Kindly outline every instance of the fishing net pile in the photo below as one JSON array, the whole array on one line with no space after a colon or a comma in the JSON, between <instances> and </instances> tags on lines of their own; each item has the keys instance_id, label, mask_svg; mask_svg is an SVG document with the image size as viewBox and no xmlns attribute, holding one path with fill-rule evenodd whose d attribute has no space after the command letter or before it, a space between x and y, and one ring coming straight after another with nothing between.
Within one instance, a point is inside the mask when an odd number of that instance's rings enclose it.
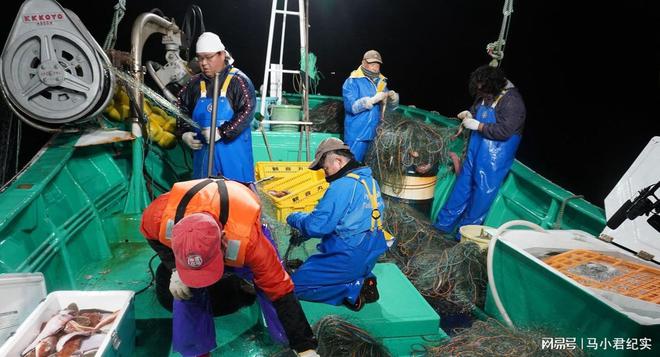
<instances>
[{"instance_id":1,"label":"fishing net pile","mask_svg":"<svg viewBox=\"0 0 660 357\"><path fill-rule=\"evenodd\" d=\"M338 316L334 315L329 315L324 317L314 324L313 329L314 333L318 340L318 346L317 351L321 356L328 357L348 357L352 356L371 357L389 357L391 353L378 341L368 334L368 332Z\"/></svg>"},{"instance_id":2,"label":"fishing net pile","mask_svg":"<svg viewBox=\"0 0 660 357\"><path fill-rule=\"evenodd\" d=\"M387 204L385 228L397 238L397 244L385 254L384 260L395 262L417 289L436 310L443 315L448 314L469 312L475 306L484 306L487 277L484 254L476 243L458 243L445 237L431 226L430 222L408 205L389 200Z\"/></svg>"},{"instance_id":3,"label":"fishing net pile","mask_svg":"<svg viewBox=\"0 0 660 357\"><path fill-rule=\"evenodd\" d=\"M257 186L257 192L261 201L262 219L262 224L266 225L270 233L272 238L279 248L288 246L288 240L290 236L290 229L286 223L280 222L276 219L276 208L267 194L263 192L260 182Z\"/></svg>"},{"instance_id":4,"label":"fishing net pile","mask_svg":"<svg viewBox=\"0 0 660 357\"><path fill-rule=\"evenodd\" d=\"M490 318L485 321L476 321L470 329L465 329L455 334L449 342L440 346L426 347L426 355L442 357L471 356L504 356L555 356L559 357L584 356L584 352L577 346L573 349L543 349L542 341L549 336L540 331L526 330L510 330L495 320Z\"/></svg>"},{"instance_id":5,"label":"fishing net pile","mask_svg":"<svg viewBox=\"0 0 660 357\"><path fill-rule=\"evenodd\" d=\"M309 118L312 123L313 121L312 131L316 132L335 133L343 133L344 129L344 117L345 115L343 102L339 101L329 100L309 110Z\"/></svg>"},{"instance_id":6,"label":"fishing net pile","mask_svg":"<svg viewBox=\"0 0 660 357\"><path fill-rule=\"evenodd\" d=\"M276 208L267 194L262 191L261 184L257 184L257 189L262 205L262 224L266 225L274 242L276 243L280 256L285 262L299 260L300 263L305 260L316 251L314 246L319 242L311 239L300 246L296 247L289 247L289 241L291 234L291 228L285 222L281 222L276 219Z\"/></svg>"},{"instance_id":7,"label":"fishing net pile","mask_svg":"<svg viewBox=\"0 0 660 357\"><path fill-rule=\"evenodd\" d=\"M381 185L386 183L393 188L396 193L401 192L403 180L407 172L411 170L421 174L428 173L432 175L437 171L437 165L442 165L451 162L449 146L452 137L455 133L455 129L440 126L427 123L421 120L405 117L403 113L397 112L386 112L383 122L379 125L376 136L368 151L365 162L372 168L375 177Z\"/></svg>"}]
</instances>

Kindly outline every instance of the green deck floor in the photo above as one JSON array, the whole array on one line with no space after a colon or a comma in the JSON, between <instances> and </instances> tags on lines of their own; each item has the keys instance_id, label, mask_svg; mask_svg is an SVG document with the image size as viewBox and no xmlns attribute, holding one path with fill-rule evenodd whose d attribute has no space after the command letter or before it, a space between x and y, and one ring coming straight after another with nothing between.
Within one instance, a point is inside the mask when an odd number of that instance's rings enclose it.
<instances>
[{"instance_id":1,"label":"green deck floor","mask_svg":"<svg viewBox=\"0 0 660 357\"><path fill-rule=\"evenodd\" d=\"M439 327L439 317L394 264L378 264L373 272L378 278L378 286L381 298L378 302L366 305L360 312L353 312L342 306L303 302L303 307L311 324L330 314L339 315L366 329L375 337L382 340L394 356L409 356L413 347L419 348L421 344L428 344L428 340L440 341L448 337ZM80 290L131 290L138 291L147 286L151 278L147 263L154 253L146 243L120 243L112 246L113 259L88 264L77 277L76 284ZM216 338L220 347L214 351L213 356L268 356L284 349L272 343L260 321L260 310L256 304L230 315L216 318ZM171 314L160 306L155 295L154 286L135 296L136 329L136 343L134 356L179 356L170 351L171 331ZM152 264L154 271L160 262L156 256Z\"/></svg>"}]
</instances>

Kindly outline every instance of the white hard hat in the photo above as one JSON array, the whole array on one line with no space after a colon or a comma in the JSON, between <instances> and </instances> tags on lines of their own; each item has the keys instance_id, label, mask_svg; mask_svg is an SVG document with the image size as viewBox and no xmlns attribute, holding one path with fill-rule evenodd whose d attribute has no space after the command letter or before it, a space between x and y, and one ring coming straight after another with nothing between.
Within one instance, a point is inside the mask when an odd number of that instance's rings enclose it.
<instances>
[{"instance_id":1,"label":"white hard hat","mask_svg":"<svg viewBox=\"0 0 660 357\"><path fill-rule=\"evenodd\" d=\"M225 47L217 34L210 32L203 32L199 37L196 44L196 53L214 53L224 51Z\"/></svg>"}]
</instances>

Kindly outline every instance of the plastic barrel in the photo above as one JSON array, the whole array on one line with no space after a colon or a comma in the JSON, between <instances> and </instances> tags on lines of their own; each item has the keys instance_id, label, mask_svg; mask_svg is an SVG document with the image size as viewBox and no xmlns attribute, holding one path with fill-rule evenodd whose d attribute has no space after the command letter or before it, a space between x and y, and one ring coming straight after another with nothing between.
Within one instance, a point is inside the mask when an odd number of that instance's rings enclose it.
<instances>
[{"instance_id":1,"label":"plastic barrel","mask_svg":"<svg viewBox=\"0 0 660 357\"><path fill-rule=\"evenodd\" d=\"M486 250L488 248L489 242L496 229L492 227L480 225L467 225L459 227L459 231L461 235L461 241L465 242L469 241L478 244L482 250Z\"/></svg>"},{"instance_id":2,"label":"plastic barrel","mask_svg":"<svg viewBox=\"0 0 660 357\"><path fill-rule=\"evenodd\" d=\"M300 121L301 117L301 106L297 105L273 105L271 108L271 112L270 119L274 121ZM299 131L300 126L292 124L271 124L270 130L280 132L295 132Z\"/></svg>"},{"instance_id":3,"label":"plastic barrel","mask_svg":"<svg viewBox=\"0 0 660 357\"><path fill-rule=\"evenodd\" d=\"M401 187L395 186L387 182L381 183L381 192L385 195L397 201L405 203L424 215L429 218L431 212L437 176L432 176L422 177L420 176L406 175Z\"/></svg>"}]
</instances>

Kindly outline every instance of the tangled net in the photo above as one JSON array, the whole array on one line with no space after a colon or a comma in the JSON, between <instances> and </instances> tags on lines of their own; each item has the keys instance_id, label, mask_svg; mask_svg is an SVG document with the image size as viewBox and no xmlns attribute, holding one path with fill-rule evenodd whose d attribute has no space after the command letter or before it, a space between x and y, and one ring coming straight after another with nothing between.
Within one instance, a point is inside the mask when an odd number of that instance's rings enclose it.
<instances>
[{"instance_id":1,"label":"tangled net","mask_svg":"<svg viewBox=\"0 0 660 357\"><path fill-rule=\"evenodd\" d=\"M288 240L290 235L290 231L287 224L276 220L276 209L269 196L262 191L261 184L257 184L257 192L261 202L262 217L261 218L262 224L265 224L268 228L274 241L278 245L278 249L282 246L288 244Z\"/></svg>"},{"instance_id":2,"label":"tangled net","mask_svg":"<svg viewBox=\"0 0 660 357\"><path fill-rule=\"evenodd\" d=\"M337 133L343 133L344 129L344 106L342 101L328 101L312 109L310 109L309 114L310 121L314 123L312 126L312 131L316 132Z\"/></svg>"},{"instance_id":3,"label":"tangled net","mask_svg":"<svg viewBox=\"0 0 660 357\"><path fill-rule=\"evenodd\" d=\"M434 175L437 171L437 165L442 165L450 162L449 149L449 141L456 129L448 128L426 123L420 120L406 117L401 112L386 112L384 120L378 127L376 136L368 151L365 162L372 168L375 178L382 184L386 183L393 188L395 193L399 193L403 188L404 175L409 172Z\"/></svg>"},{"instance_id":4,"label":"tangled net","mask_svg":"<svg viewBox=\"0 0 660 357\"><path fill-rule=\"evenodd\" d=\"M384 346L378 341L372 337L364 330L335 315L329 315L324 317L314 324L313 330L318 340L318 346L317 351L321 356L328 357L358 356L363 357L388 357L391 355Z\"/></svg>"},{"instance_id":5,"label":"tangled net","mask_svg":"<svg viewBox=\"0 0 660 357\"><path fill-rule=\"evenodd\" d=\"M314 246L317 242L312 239L297 247L292 247L292 249L287 251L291 234L291 228L285 222L281 222L276 219L276 208L269 197L261 190L261 184L257 184L257 190L262 206L262 223L267 226L273 239L277 246L278 252L281 258L287 260L291 260L300 259L302 262L315 252Z\"/></svg>"},{"instance_id":6,"label":"tangled net","mask_svg":"<svg viewBox=\"0 0 660 357\"><path fill-rule=\"evenodd\" d=\"M440 252L434 251L420 251L411 257L406 267L409 275L413 279L413 283L427 299L435 305L437 309L445 313L451 311L451 304L455 305L455 312L470 312L475 305L482 306L485 300L486 275L485 266L485 258L477 243L458 243L452 247Z\"/></svg>"},{"instance_id":7,"label":"tangled net","mask_svg":"<svg viewBox=\"0 0 660 357\"><path fill-rule=\"evenodd\" d=\"M388 251L384 259L395 262L413 284L434 308L442 315L469 312L476 306L483 306L487 280L485 262L485 255L476 243L457 243L452 239L448 239L430 225L430 223L412 208L403 204L388 199L385 223L386 229L398 239L396 245Z\"/></svg>"},{"instance_id":8,"label":"tangled net","mask_svg":"<svg viewBox=\"0 0 660 357\"><path fill-rule=\"evenodd\" d=\"M438 346L426 347L426 353L430 356L482 356L486 357L495 356L577 356L585 356L584 352L580 348L563 350L553 349L542 349L542 339L550 336L539 331L528 330L524 331L520 330L513 331L493 319L489 318L485 321L477 321L469 328L456 333L448 343Z\"/></svg>"}]
</instances>

